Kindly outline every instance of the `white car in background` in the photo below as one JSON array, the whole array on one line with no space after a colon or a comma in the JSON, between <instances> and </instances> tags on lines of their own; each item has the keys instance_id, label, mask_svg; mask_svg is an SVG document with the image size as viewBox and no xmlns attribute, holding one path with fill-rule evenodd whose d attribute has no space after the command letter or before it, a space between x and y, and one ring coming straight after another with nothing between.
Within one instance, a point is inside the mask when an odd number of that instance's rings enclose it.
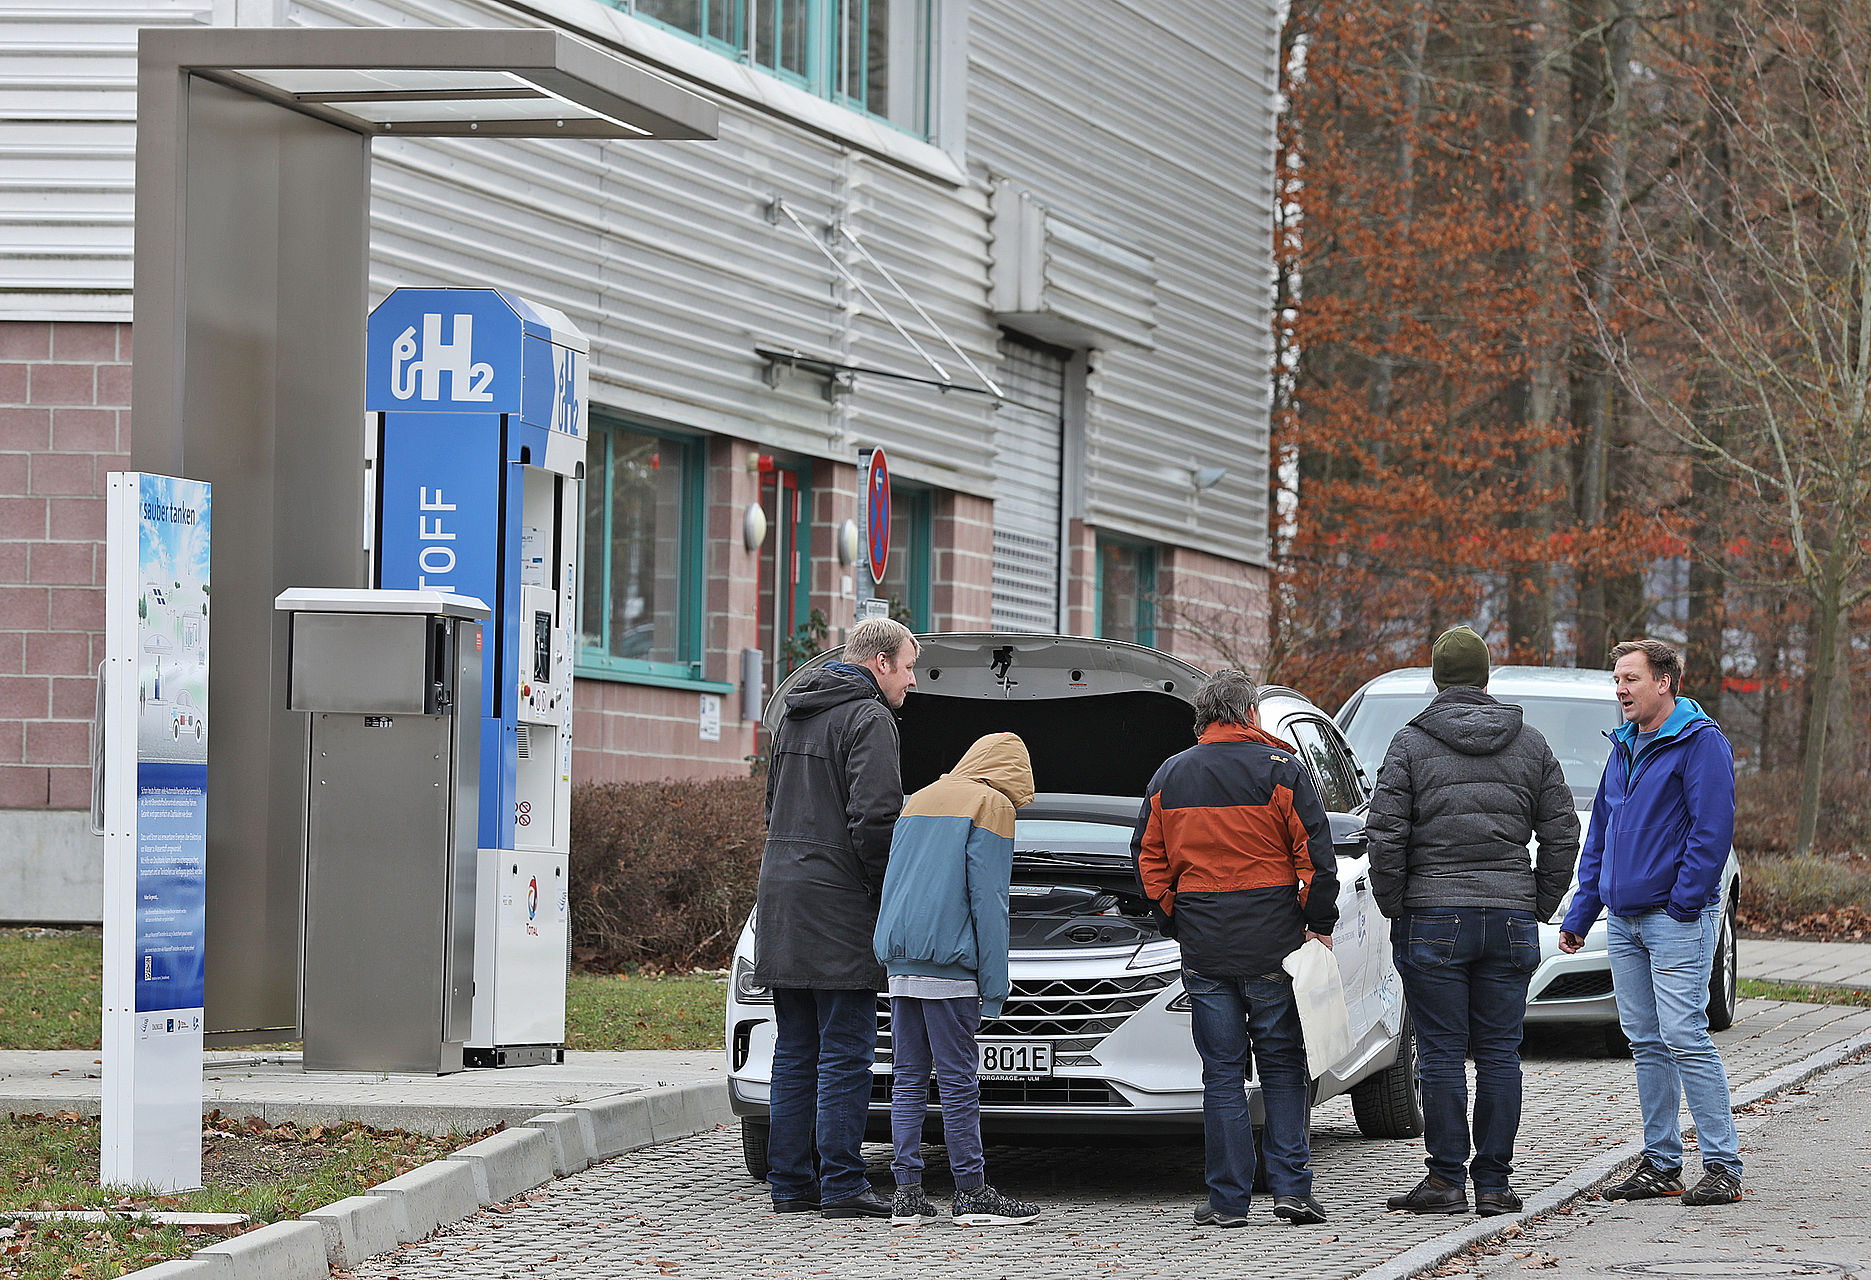
<instances>
[{"instance_id":1,"label":"white car in background","mask_svg":"<svg viewBox=\"0 0 1871 1280\"><path fill-rule=\"evenodd\" d=\"M1613 747L1608 735L1622 723L1622 714L1609 671L1496 665L1486 691L1500 701L1521 707L1526 722L1543 733L1572 791L1584 839L1597 787ZM1602 915L1579 952L1569 956L1558 950L1559 926L1577 890L1576 867L1573 883L1551 921L1540 923L1542 962L1530 981L1527 1021L1606 1024L1611 1047L1623 1048L1606 946L1606 921ZM1394 734L1427 706L1436 693L1429 667L1392 670L1368 682L1345 703L1336 719L1345 736L1374 778ZM1740 886L1740 868L1732 849L1722 875L1722 925L1711 975L1708 1011L1711 1029L1724 1030L1734 1021L1737 983L1736 903Z\"/></svg>"},{"instance_id":2,"label":"white car in background","mask_svg":"<svg viewBox=\"0 0 1871 1280\"><path fill-rule=\"evenodd\" d=\"M1134 876L1129 842L1149 780L1163 760L1194 744L1192 698L1206 673L1158 651L1116 641L1036 635L991 634L922 636L917 685L901 712L902 772L906 793L930 783L984 732L1017 731L1028 745L1041 795L1017 816L1009 967L1012 990L999 1017L983 1022L979 1034L983 1130L990 1140L1065 1135L1200 1134L1202 1125L1201 1065L1192 1043L1178 944L1161 936ZM1362 832L1368 796L1355 760L1327 715L1291 689L1266 688L1261 699L1262 724L1295 747L1317 783L1338 843L1341 917L1334 935L1356 1045L1314 1083L1314 1102L1349 1092L1361 1131L1371 1137L1417 1137L1422 1125L1413 1036L1382 918L1369 891ZM725 1027L731 1104L741 1121L746 1168L757 1179L767 1174L767 1111L774 1033L771 995L751 982L755 918L749 918L735 949ZM879 997L880 1037L874 1065L868 1137L888 1139L891 1059L888 999ZM775 728L788 690L832 655L821 655L781 683L767 709L766 727ZM1249 1098L1258 1125L1262 1108L1256 1088Z\"/></svg>"}]
</instances>

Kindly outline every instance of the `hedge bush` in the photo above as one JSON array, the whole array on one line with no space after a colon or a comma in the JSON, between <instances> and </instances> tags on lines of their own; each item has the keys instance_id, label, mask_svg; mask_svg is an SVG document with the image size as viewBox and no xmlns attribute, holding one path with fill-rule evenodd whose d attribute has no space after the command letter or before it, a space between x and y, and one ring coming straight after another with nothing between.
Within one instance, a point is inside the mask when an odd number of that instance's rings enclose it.
<instances>
[{"instance_id":1,"label":"hedge bush","mask_svg":"<svg viewBox=\"0 0 1871 1280\"><path fill-rule=\"evenodd\" d=\"M1790 854L1796 832L1802 778L1797 770L1788 770L1738 774L1735 846L1745 854ZM1836 773L1823 778L1814 852L1827 853L1871 853L1871 793L1862 774Z\"/></svg>"},{"instance_id":2,"label":"hedge bush","mask_svg":"<svg viewBox=\"0 0 1871 1280\"><path fill-rule=\"evenodd\" d=\"M718 969L728 962L740 928L754 903L764 839L764 782L756 777L706 781L585 784L573 789L570 829L571 925L574 960L585 968L606 971Z\"/></svg>"}]
</instances>

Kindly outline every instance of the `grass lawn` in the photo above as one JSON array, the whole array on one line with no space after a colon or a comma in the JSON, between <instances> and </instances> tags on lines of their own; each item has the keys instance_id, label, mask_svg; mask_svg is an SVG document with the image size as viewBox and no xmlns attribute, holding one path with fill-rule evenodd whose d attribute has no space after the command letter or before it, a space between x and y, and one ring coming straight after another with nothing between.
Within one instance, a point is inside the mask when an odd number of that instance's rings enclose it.
<instances>
[{"instance_id":1,"label":"grass lawn","mask_svg":"<svg viewBox=\"0 0 1871 1280\"><path fill-rule=\"evenodd\" d=\"M1741 979L1738 983L1738 995L1743 998L1783 1001L1802 1003L1871 1007L1871 990L1843 987L1773 982L1751 979Z\"/></svg>"},{"instance_id":2,"label":"grass lawn","mask_svg":"<svg viewBox=\"0 0 1871 1280\"><path fill-rule=\"evenodd\" d=\"M96 931L0 930L0 1049L100 1049L101 935ZM705 1050L721 1047L727 988L725 979L704 975L658 977L599 975L573 972L567 990L567 1048L578 1050L666 1049Z\"/></svg>"},{"instance_id":3,"label":"grass lawn","mask_svg":"<svg viewBox=\"0 0 1871 1280\"><path fill-rule=\"evenodd\" d=\"M249 1215L255 1226L296 1217L442 1156L483 1135L473 1134L444 1137L368 1130L356 1125L302 1130L290 1125L274 1128L219 1117L203 1125L204 1190L173 1195L120 1195L98 1187L99 1121L62 1112L57 1117L0 1117L0 1237L0 1276L10 1280L77 1280L115 1276L165 1259L182 1258L219 1238L203 1230L132 1221L106 1223L11 1220L6 1211L107 1207L161 1211L234 1212Z\"/></svg>"}]
</instances>

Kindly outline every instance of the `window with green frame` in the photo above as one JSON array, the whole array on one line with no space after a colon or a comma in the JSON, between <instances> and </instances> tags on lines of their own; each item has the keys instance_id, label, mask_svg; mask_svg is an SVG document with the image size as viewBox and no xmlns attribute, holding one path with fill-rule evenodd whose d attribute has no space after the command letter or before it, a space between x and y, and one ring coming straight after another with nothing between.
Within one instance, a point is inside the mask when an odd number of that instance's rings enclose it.
<instances>
[{"instance_id":1,"label":"window with green frame","mask_svg":"<svg viewBox=\"0 0 1871 1280\"><path fill-rule=\"evenodd\" d=\"M587 452L578 670L580 674L691 680L700 678L702 527L704 466L700 444L594 421Z\"/></svg>"},{"instance_id":2,"label":"window with green frame","mask_svg":"<svg viewBox=\"0 0 1871 1280\"><path fill-rule=\"evenodd\" d=\"M890 548L883 581L879 585L878 594L890 602L892 615L918 633L931 630L930 554L933 524L933 496L931 491L893 485L891 517Z\"/></svg>"},{"instance_id":3,"label":"window with green frame","mask_svg":"<svg viewBox=\"0 0 1871 1280\"><path fill-rule=\"evenodd\" d=\"M932 9L938 0L607 0L615 6L691 38L720 53L748 63L819 96L887 122L919 138L929 137Z\"/></svg>"},{"instance_id":4,"label":"window with green frame","mask_svg":"<svg viewBox=\"0 0 1871 1280\"><path fill-rule=\"evenodd\" d=\"M1155 645L1156 548L1145 544L1110 539L1100 535L1096 542L1095 623L1097 636L1151 646Z\"/></svg>"}]
</instances>

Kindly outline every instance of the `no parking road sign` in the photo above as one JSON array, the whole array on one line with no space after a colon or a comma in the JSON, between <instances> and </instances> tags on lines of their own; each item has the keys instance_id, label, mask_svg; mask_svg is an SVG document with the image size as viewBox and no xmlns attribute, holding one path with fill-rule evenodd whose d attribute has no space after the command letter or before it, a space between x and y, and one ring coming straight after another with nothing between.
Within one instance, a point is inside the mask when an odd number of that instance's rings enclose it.
<instances>
[{"instance_id":1,"label":"no parking road sign","mask_svg":"<svg viewBox=\"0 0 1871 1280\"><path fill-rule=\"evenodd\" d=\"M884 451L878 447L868 454L864 467L864 482L866 497L866 542L871 576L874 583L882 583L888 559L891 516L891 493L889 476Z\"/></svg>"}]
</instances>

